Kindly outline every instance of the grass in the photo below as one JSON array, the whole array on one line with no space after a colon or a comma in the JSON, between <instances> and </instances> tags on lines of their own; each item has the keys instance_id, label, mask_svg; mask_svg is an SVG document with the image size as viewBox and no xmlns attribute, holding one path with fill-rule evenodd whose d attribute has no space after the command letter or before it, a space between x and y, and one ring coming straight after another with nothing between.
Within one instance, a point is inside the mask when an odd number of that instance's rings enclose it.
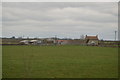
<instances>
[{"instance_id":1,"label":"grass","mask_svg":"<svg viewBox=\"0 0 120 80\"><path fill-rule=\"evenodd\" d=\"M118 52L117 48L99 47L81 46L3 46L3 78L117 78L118 76Z\"/></svg>"}]
</instances>

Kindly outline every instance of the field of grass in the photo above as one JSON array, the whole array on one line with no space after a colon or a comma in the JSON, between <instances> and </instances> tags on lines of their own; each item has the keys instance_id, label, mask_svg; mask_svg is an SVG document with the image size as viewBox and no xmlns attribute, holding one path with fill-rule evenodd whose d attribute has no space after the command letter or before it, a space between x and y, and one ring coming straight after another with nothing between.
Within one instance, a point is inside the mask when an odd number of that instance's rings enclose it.
<instances>
[{"instance_id":1,"label":"field of grass","mask_svg":"<svg viewBox=\"0 0 120 80\"><path fill-rule=\"evenodd\" d=\"M3 61L3 78L117 78L118 76L118 50L117 48L99 47L81 46L3 46L3 51L2 55Z\"/></svg>"}]
</instances>

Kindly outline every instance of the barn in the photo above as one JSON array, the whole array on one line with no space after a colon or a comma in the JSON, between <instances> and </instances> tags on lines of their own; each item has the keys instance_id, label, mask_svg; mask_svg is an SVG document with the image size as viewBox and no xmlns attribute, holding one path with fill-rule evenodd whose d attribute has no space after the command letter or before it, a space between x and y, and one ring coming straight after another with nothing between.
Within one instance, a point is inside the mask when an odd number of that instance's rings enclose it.
<instances>
[{"instance_id":1,"label":"barn","mask_svg":"<svg viewBox=\"0 0 120 80\"><path fill-rule=\"evenodd\" d=\"M29 40L23 40L19 42L21 43L19 44L24 44L28 45L29 44Z\"/></svg>"},{"instance_id":2,"label":"barn","mask_svg":"<svg viewBox=\"0 0 120 80\"><path fill-rule=\"evenodd\" d=\"M35 45L43 43L40 41L42 40L24 40L20 41L20 44L24 44L28 45L31 44Z\"/></svg>"},{"instance_id":3,"label":"barn","mask_svg":"<svg viewBox=\"0 0 120 80\"><path fill-rule=\"evenodd\" d=\"M88 45L98 45L99 43L98 35L94 36L87 36L86 34L85 40L85 44Z\"/></svg>"},{"instance_id":4,"label":"barn","mask_svg":"<svg viewBox=\"0 0 120 80\"><path fill-rule=\"evenodd\" d=\"M31 40L30 39L29 44L38 45L36 44L41 44L41 41L39 40Z\"/></svg>"}]
</instances>

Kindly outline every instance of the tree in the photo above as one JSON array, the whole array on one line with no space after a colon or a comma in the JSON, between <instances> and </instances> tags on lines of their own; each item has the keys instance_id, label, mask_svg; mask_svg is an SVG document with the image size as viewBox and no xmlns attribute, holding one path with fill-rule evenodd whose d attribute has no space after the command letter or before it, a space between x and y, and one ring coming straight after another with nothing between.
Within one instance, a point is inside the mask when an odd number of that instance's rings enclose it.
<instances>
[{"instance_id":1,"label":"tree","mask_svg":"<svg viewBox=\"0 0 120 80\"><path fill-rule=\"evenodd\" d=\"M81 34L80 39L84 40L82 39L85 39L85 37L86 36L82 35Z\"/></svg>"},{"instance_id":2,"label":"tree","mask_svg":"<svg viewBox=\"0 0 120 80\"><path fill-rule=\"evenodd\" d=\"M15 36L10 37L13 39L15 39Z\"/></svg>"}]
</instances>

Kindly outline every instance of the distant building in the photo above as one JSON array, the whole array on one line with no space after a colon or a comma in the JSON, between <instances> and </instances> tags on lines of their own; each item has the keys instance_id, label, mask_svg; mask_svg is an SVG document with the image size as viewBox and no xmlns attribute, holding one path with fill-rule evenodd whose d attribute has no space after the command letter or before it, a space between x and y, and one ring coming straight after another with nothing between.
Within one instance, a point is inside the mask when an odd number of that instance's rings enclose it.
<instances>
[{"instance_id":1,"label":"distant building","mask_svg":"<svg viewBox=\"0 0 120 80\"><path fill-rule=\"evenodd\" d=\"M23 40L19 42L21 43L19 44L27 44L25 45L29 44L29 40Z\"/></svg>"},{"instance_id":2,"label":"distant building","mask_svg":"<svg viewBox=\"0 0 120 80\"><path fill-rule=\"evenodd\" d=\"M46 41L47 44L52 44L56 43L56 40L52 38L47 38Z\"/></svg>"},{"instance_id":3,"label":"distant building","mask_svg":"<svg viewBox=\"0 0 120 80\"><path fill-rule=\"evenodd\" d=\"M19 44L27 44L25 45L31 44L35 45L43 43L39 40L23 40L19 42L21 43Z\"/></svg>"},{"instance_id":4,"label":"distant building","mask_svg":"<svg viewBox=\"0 0 120 80\"><path fill-rule=\"evenodd\" d=\"M85 40L85 44L88 45L98 45L99 41L97 34L96 36L87 36L86 34Z\"/></svg>"},{"instance_id":5,"label":"distant building","mask_svg":"<svg viewBox=\"0 0 120 80\"><path fill-rule=\"evenodd\" d=\"M63 45L68 44L68 41L70 40L57 40L57 44Z\"/></svg>"},{"instance_id":6,"label":"distant building","mask_svg":"<svg viewBox=\"0 0 120 80\"><path fill-rule=\"evenodd\" d=\"M38 45L36 44L41 44L41 41L39 40L31 40L30 39L29 44Z\"/></svg>"}]
</instances>

